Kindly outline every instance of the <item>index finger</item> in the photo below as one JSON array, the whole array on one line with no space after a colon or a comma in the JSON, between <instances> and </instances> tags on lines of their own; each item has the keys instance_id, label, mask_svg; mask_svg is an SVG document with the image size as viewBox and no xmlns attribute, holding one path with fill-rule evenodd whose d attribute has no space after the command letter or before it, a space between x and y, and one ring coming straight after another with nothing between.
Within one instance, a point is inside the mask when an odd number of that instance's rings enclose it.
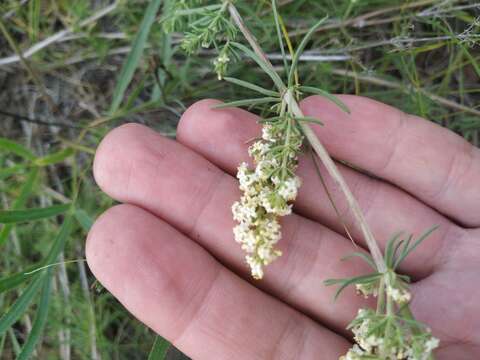
<instances>
[{"instance_id":1,"label":"index finger","mask_svg":"<svg viewBox=\"0 0 480 360\"><path fill-rule=\"evenodd\" d=\"M335 158L344 160L368 171L404 189L442 213L451 217L466 226L475 227L480 225L480 192L477 187L480 182L480 150L469 143L458 135L447 129L419 117L407 114L397 109L370 99L358 96L342 95L338 97L352 110L351 114L347 114L327 100L318 96L309 97L302 102L301 106L306 115L319 118L326 125L316 132L329 151Z\"/></svg>"}]
</instances>

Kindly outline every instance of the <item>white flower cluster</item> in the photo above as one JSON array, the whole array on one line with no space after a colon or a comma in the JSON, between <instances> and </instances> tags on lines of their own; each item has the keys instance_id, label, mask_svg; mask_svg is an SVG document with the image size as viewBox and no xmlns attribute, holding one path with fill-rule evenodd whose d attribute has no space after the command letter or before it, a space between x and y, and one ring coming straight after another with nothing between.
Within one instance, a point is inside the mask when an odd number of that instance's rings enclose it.
<instances>
[{"instance_id":1,"label":"white flower cluster","mask_svg":"<svg viewBox=\"0 0 480 360\"><path fill-rule=\"evenodd\" d=\"M290 135L290 142L287 147L283 146L284 137L277 127L268 125L263 127L262 139L249 146L249 154L254 160L256 167L253 171L246 163L242 163L238 168L237 176L243 196L232 205L233 218L239 223L233 230L235 239L246 253L246 262L250 267L252 276L256 279L261 279L264 274L263 268L281 255L281 251L274 247L281 237L281 228L278 217L289 215L292 210L291 202L295 200L301 182L299 178L293 174L297 165L297 155L300 150L302 139L300 134Z\"/></svg>"},{"instance_id":2,"label":"white flower cluster","mask_svg":"<svg viewBox=\"0 0 480 360\"><path fill-rule=\"evenodd\" d=\"M364 284L360 283L362 284L356 284L355 286L357 294L358 294L362 295L366 300L369 296L372 296L376 297L378 294L378 287L376 283L368 283Z\"/></svg>"},{"instance_id":3,"label":"white flower cluster","mask_svg":"<svg viewBox=\"0 0 480 360\"><path fill-rule=\"evenodd\" d=\"M228 63L229 64L230 60L229 55L228 57L227 51L222 51L219 55L213 62L215 71L217 74L218 80L222 80L227 68Z\"/></svg>"},{"instance_id":4,"label":"white flower cluster","mask_svg":"<svg viewBox=\"0 0 480 360\"><path fill-rule=\"evenodd\" d=\"M396 287L388 286L387 285L386 290L387 295L391 297L395 302L401 305L410 302L411 298L411 295L409 291L405 289L401 289Z\"/></svg>"},{"instance_id":5,"label":"white flower cluster","mask_svg":"<svg viewBox=\"0 0 480 360\"><path fill-rule=\"evenodd\" d=\"M427 329L420 334L416 334L407 328L401 328L398 322L388 322L387 316L376 314L372 309L360 309L356 318L352 323L351 327L356 343L340 360L383 359L394 360L426 360L430 358L433 350L439 346L439 340L433 337ZM387 323L390 323L390 330L397 335L393 339L386 336ZM397 341L400 335L402 341Z\"/></svg>"}]
</instances>

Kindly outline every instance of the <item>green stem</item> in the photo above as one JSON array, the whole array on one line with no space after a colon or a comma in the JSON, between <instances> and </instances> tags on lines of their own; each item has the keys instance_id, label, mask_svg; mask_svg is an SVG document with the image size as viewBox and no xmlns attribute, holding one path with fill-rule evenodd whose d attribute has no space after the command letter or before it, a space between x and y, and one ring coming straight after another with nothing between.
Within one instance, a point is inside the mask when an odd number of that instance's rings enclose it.
<instances>
[{"instance_id":1,"label":"green stem","mask_svg":"<svg viewBox=\"0 0 480 360\"><path fill-rule=\"evenodd\" d=\"M325 148L311 128L307 123L301 121L300 125L307 139L327 170L344 194L348 204L363 234L372 256L379 272L383 273L387 270L379 247L374 237L358 203L332 159ZM244 36L254 51L266 65L275 71L273 66L264 53L254 36L245 25L241 16L238 11L232 3L228 1L228 9L232 19ZM291 89L282 84L282 86L278 86L279 91L288 105L289 110L298 118L305 117L299 106Z\"/></svg>"},{"instance_id":2,"label":"green stem","mask_svg":"<svg viewBox=\"0 0 480 360\"><path fill-rule=\"evenodd\" d=\"M376 312L377 314L381 314L384 310L385 300L385 282L383 276L380 280L380 282L378 292L377 308Z\"/></svg>"}]
</instances>

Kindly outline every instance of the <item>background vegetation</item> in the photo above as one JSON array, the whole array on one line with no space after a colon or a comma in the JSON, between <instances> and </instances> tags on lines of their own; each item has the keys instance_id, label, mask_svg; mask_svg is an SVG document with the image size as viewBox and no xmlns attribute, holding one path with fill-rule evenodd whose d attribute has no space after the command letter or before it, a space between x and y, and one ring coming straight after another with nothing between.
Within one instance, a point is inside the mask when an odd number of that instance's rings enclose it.
<instances>
[{"instance_id":1,"label":"background vegetation","mask_svg":"<svg viewBox=\"0 0 480 360\"><path fill-rule=\"evenodd\" d=\"M212 53L206 50L191 58L180 50L180 34L166 35L162 28L163 9L173 1L41 0L3 0L0 4L0 200L0 338L0 358L83 359L143 359L179 356L163 340L132 318L112 296L97 283L84 263L84 239L93 220L114 202L99 191L92 178L91 165L96 146L109 130L128 120L143 123L170 137L175 137L175 128L181 114L188 105L203 97L234 99L246 95L241 88L220 83L212 72ZM294 42L321 17L329 14L329 20L319 30L302 59L301 71L305 84L313 84L334 93L350 93L372 97L451 128L478 146L480 123L480 52L480 2L447 0L397 1L385 0L297 0L279 2L281 12ZM238 1L238 5L271 58L282 65L269 1ZM240 62L231 66L230 71L236 78L257 82L265 76Z\"/></svg>"}]
</instances>

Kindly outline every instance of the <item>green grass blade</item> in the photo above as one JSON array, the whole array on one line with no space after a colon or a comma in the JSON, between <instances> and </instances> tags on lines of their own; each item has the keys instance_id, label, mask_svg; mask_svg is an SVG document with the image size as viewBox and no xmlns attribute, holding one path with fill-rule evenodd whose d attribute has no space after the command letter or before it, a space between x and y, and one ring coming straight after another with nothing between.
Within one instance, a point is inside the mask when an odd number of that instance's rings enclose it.
<instances>
[{"instance_id":1,"label":"green grass blade","mask_svg":"<svg viewBox=\"0 0 480 360\"><path fill-rule=\"evenodd\" d=\"M271 79L279 90L282 89L282 91L285 87L282 80L278 74L271 68L251 50L245 46L239 43L231 42L231 45L238 49L244 53L249 57L254 60Z\"/></svg>"},{"instance_id":2,"label":"green grass blade","mask_svg":"<svg viewBox=\"0 0 480 360\"><path fill-rule=\"evenodd\" d=\"M17 164L19 165L13 165L9 167L1 168L0 169L0 180L2 180L8 177L21 172L26 168L26 165L22 164Z\"/></svg>"},{"instance_id":3,"label":"green grass blade","mask_svg":"<svg viewBox=\"0 0 480 360\"><path fill-rule=\"evenodd\" d=\"M168 350L170 346L170 343L166 340L159 336L156 336L154 343L148 357L148 360L162 360L166 358L166 355Z\"/></svg>"},{"instance_id":4,"label":"green grass blade","mask_svg":"<svg viewBox=\"0 0 480 360\"><path fill-rule=\"evenodd\" d=\"M84 230L88 232L92 226L94 222L93 220L84 209L75 209L74 215L77 221L81 226Z\"/></svg>"},{"instance_id":5,"label":"green grass blade","mask_svg":"<svg viewBox=\"0 0 480 360\"><path fill-rule=\"evenodd\" d=\"M42 277L38 274L34 279L25 289L19 297L11 307L0 319L0 336L11 327L24 313L30 304L42 284Z\"/></svg>"},{"instance_id":6,"label":"green grass blade","mask_svg":"<svg viewBox=\"0 0 480 360\"><path fill-rule=\"evenodd\" d=\"M36 159L34 162L35 165L40 166L45 166L54 164L62 162L66 159L74 154L76 152L71 148L66 148L66 149L59 151L41 158Z\"/></svg>"},{"instance_id":7,"label":"green grass blade","mask_svg":"<svg viewBox=\"0 0 480 360\"><path fill-rule=\"evenodd\" d=\"M293 57L288 77L288 84L289 86L293 86L293 82L295 71L296 67L297 69L299 59L305 48L308 42L311 38L319 26L325 22L325 20L329 17L325 17L319 21L313 26L310 29L306 34L300 43Z\"/></svg>"},{"instance_id":8,"label":"green grass blade","mask_svg":"<svg viewBox=\"0 0 480 360\"><path fill-rule=\"evenodd\" d=\"M36 265L30 267L19 273L4 277L0 279L0 294L3 292L11 290L15 288L32 277L32 275L26 274L29 272L34 270L39 267Z\"/></svg>"},{"instance_id":9,"label":"green grass blade","mask_svg":"<svg viewBox=\"0 0 480 360\"><path fill-rule=\"evenodd\" d=\"M250 106L266 104L266 103L279 102L279 98L269 97L265 97L263 98L245 99L216 105L211 108L216 109L220 109L233 107Z\"/></svg>"},{"instance_id":10,"label":"green grass blade","mask_svg":"<svg viewBox=\"0 0 480 360\"><path fill-rule=\"evenodd\" d=\"M59 232L48 254L41 264L44 266L56 262L58 257L60 253L63 249L67 239L70 234L72 230L73 224L73 216L69 215L65 217Z\"/></svg>"},{"instance_id":11,"label":"green grass blade","mask_svg":"<svg viewBox=\"0 0 480 360\"><path fill-rule=\"evenodd\" d=\"M33 191L35 186L35 183L38 177L38 169L35 168L31 170L21 188L20 192L18 196L15 200L12 205L13 211L24 207L29 197Z\"/></svg>"},{"instance_id":12,"label":"green grass blade","mask_svg":"<svg viewBox=\"0 0 480 360\"><path fill-rule=\"evenodd\" d=\"M29 173L25 182L21 187L19 196L15 200L12 205L13 210L19 209L25 206L26 201L34 189L36 180L38 176L38 169L34 168ZM13 224L5 224L0 231L0 246L2 246L6 241L13 227Z\"/></svg>"},{"instance_id":13,"label":"green grass blade","mask_svg":"<svg viewBox=\"0 0 480 360\"><path fill-rule=\"evenodd\" d=\"M286 55L284 45L282 32L280 22L277 6L276 0L272 0L272 7L274 18L277 35L280 49L281 50L282 58L284 65L284 70L287 75L289 73L289 69Z\"/></svg>"},{"instance_id":14,"label":"green grass blade","mask_svg":"<svg viewBox=\"0 0 480 360\"><path fill-rule=\"evenodd\" d=\"M9 311L0 318L0 336L13 324L19 319L26 310L31 302L37 291L43 283L42 280L43 278L42 273L35 273L33 280L25 289L20 296L12 306ZM73 223L73 217L69 214L65 219L55 240L49 252L49 253L43 261L43 264L49 264L55 262L59 254L63 249L67 239L71 232Z\"/></svg>"},{"instance_id":15,"label":"green grass blade","mask_svg":"<svg viewBox=\"0 0 480 360\"><path fill-rule=\"evenodd\" d=\"M36 157L30 150L23 146L17 143L10 140L4 138L0 138L0 150L2 150L13 153L25 159L33 161Z\"/></svg>"},{"instance_id":16,"label":"green grass blade","mask_svg":"<svg viewBox=\"0 0 480 360\"><path fill-rule=\"evenodd\" d=\"M313 87L307 86L301 86L300 85L299 90L307 93L319 95L326 98L334 103L341 109L345 112L350 114L350 110L340 99L324 90Z\"/></svg>"},{"instance_id":17,"label":"green grass blade","mask_svg":"<svg viewBox=\"0 0 480 360\"><path fill-rule=\"evenodd\" d=\"M17 358L17 360L26 360L30 358L34 350L36 345L40 338L47 320L48 313L50 302L50 298L52 278L52 271L53 270L49 269L44 276L42 283L42 291L35 319L33 323L32 328L28 337L22 348L21 352Z\"/></svg>"},{"instance_id":18,"label":"green grass blade","mask_svg":"<svg viewBox=\"0 0 480 360\"><path fill-rule=\"evenodd\" d=\"M64 247L67 239L72 230L73 220L71 216L67 216L64 221L57 236L46 257L41 262L27 268L23 271L0 279L0 293L11 290L33 277L38 272L35 270L44 268L51 264L55 263L60 253Z\"/></svg>"},{"instance_id":19,"label":"green grass blade","mask_svg":"<svg viewBox=\"0 0 480 360\"><path fill-rule=\"evenodd\" d=\"M110 114L114 113L119 107L123 99L125 92L129 85L137 68L147 41L150 30L154 22L162 0L151 0L145 10L141 24L139 26L139 30L132 43L132 49L122 67L113 95L112 103L110 109Z\"/></svg>"},{"instance_id":20,"label":"green grass blade","mask_svg":"<svg viewBox=\"0 0 480 360\"><path fill-rule=\"evenodd\" d=\"M17 356L18 356L21 350L20 345L18 342L18 340L12 328L9 328L6 335L8 334L14 355Z\"/></svg>"},{"instance_id":21,"label":"green grass blade","mask_svg":"<svg viewBox=\"0 0 480 360\"><path fill-rule=\"evenodd\" d=\"M0 223L5 224L23 222L36 220L43 219L55 216L63 213L67 211L71 206L70 204L64 204L60 205L56 205L48 207L40 208L36 208L21 210L4 210L0 211Z\"/></svg>"},{"instance_id":22,"label":"green grass blade","mask_svg":"<svg viewBox=\"0 0 480 360\"><path fill-rule=\"evenodd\" d=\"M0 354L3 354L6 337L6 334L3 334L0 338Z\"/></svg>"},{"instance_id":23,"label":"green grass blade","mask_svg":"<svg viewBox=\"0 0 480 360\"><path fill-rule=\"evenodd\" d=\"M279 97L279 93L271 90L265 89L257 85L239 79L228 77L224 77L224 80L243 87L260 93L266 96L275 97Z\"/></svg>"}]
</instances>

